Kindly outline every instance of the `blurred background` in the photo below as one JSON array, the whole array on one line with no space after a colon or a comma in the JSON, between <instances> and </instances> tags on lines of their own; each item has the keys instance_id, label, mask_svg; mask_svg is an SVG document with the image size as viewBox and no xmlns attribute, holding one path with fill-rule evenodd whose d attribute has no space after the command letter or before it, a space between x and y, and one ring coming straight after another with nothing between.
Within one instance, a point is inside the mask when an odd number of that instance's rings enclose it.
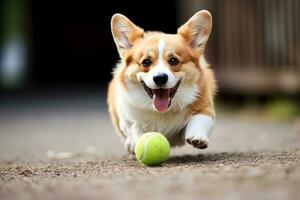
<instances>
[{"instance_id":1,"label":"blurred background","mask_svg":"<svg viewBox=\"0 0 300 200\"><path fill-rule=\"evenodd\" d=\"M213 29L207 47L206 56L216 73L219 85L217 101L221 124L223 119L226 127L233 123L236 116L245 117L249 128L248 118L273 120L287 123L288 130L299 131L300 74L300 0L191 0L187 1L173 0L141 2L137 1L111 0L104 3L100 1L69 1L3 0L0 4L0 132L1 158L9 158L13 155L30 154L38 147L43 152L62 151L76 151L78 147L92 153L99 146L107 143L106 136L115 144L117 151L107 146L105 150L101 149L103 155L121 151L122 147L109 122L105 104L106 92L112 69L119 58L110 31L110 17L117 12L127 15L133 22L147 30L159 30L169 33L176 33L177 27L184 23L198 10L207 9L213 14ZM259 126L256 132L261 132ZM239 147L233 145L235 150ZM75 146L70 141L75 142Z\"/></svg>"}]
</instances>

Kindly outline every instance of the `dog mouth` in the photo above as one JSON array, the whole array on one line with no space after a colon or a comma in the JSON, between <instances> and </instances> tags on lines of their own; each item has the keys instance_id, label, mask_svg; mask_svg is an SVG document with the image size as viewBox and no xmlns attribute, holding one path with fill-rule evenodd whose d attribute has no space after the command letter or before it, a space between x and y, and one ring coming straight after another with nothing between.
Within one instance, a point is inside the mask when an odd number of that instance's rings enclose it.
<instances>
[{"instance_id":1,"label":"dog mouth","mask_svg":"<svg viewBox=\"0 0 300 200\"><path fill-rule=\"evenodd\" d=\"M144 81L141 81L142 84L145 90L149 96L152 100L153 105L156 110L160 112L166 112L169 107L170 107L172 98L174 97L181 82L181 80L179 80L173 88L164 89L162 88L156 89L152 89L147 86Z\"/></svg>"}]
</instances>

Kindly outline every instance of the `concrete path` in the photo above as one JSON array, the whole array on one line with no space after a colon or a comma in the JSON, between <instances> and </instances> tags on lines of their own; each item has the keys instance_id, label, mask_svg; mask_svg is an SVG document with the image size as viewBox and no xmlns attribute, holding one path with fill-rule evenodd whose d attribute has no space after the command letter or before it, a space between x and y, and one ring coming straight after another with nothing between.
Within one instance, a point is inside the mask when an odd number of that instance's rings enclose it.
<instances>
[{"instance_id":1,"label":"concrete path","mask_svg":"<svg viewBox=\"0 0 300 200\"><path fill-rule=\"evenodd\" d=\"M300 134L292 124L267 121L253 117L247 118L229 113L219 113L209 148L205 150L194 149L188 144L181 148L175 148L169 161L161 167L152 168L140 166L136 161L126 159L122 144L112 127L106 111L105 96L102 91L88 90L89 91L57 92L29 96L5 97L0 100L0 199L171 199L260 199L300 199Z\"/></svg>"}]
</instances>

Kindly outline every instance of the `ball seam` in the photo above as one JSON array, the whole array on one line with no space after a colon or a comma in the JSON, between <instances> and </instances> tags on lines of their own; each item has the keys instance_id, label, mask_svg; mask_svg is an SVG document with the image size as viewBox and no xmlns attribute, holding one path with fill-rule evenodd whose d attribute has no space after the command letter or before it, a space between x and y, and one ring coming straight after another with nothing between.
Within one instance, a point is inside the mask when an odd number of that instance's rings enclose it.
<instances>
[{"instance_id":1,"label":"ball seam","mask_svg":"<svg viewBox=\"0 0 300 200\"><path fill-rule=\"evenodd\" d=\"M153 137L156 135L154 134L149 136L145 139L144 143L143 152L143 153L140 160L143 162L146 156L147 151L147 147L146 149L148 143L152 136Z\"/></svg>"}]
</instances>

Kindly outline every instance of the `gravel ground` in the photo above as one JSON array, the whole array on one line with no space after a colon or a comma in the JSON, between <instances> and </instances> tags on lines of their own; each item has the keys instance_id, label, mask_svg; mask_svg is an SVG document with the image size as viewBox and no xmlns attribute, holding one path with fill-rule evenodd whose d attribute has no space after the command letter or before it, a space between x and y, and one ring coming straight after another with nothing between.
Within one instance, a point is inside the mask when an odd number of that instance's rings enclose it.
<instances>
[{"instance_id":1,"label":"gravel ground","mask_svg":"<svg viewBox=\"0 0 300 200\"><path fill-rule=\"evenodd\" d=\"M267 121L258 117L246 117L231 113L219 113L215 129L211 139L211 144L207 150L197 150L187 145L181 148L173 149L170 159L160 167L143 167L134 160L127 159L121 143L115 134L108 118L105 105L104 97L94 92L81 92L81 93L42 95L27 96L18 98L4 97L0 102L0 199L57 199L189 199L300 199L300 134L295 124L284 122Z\"/></svg>"}]
</instances>

